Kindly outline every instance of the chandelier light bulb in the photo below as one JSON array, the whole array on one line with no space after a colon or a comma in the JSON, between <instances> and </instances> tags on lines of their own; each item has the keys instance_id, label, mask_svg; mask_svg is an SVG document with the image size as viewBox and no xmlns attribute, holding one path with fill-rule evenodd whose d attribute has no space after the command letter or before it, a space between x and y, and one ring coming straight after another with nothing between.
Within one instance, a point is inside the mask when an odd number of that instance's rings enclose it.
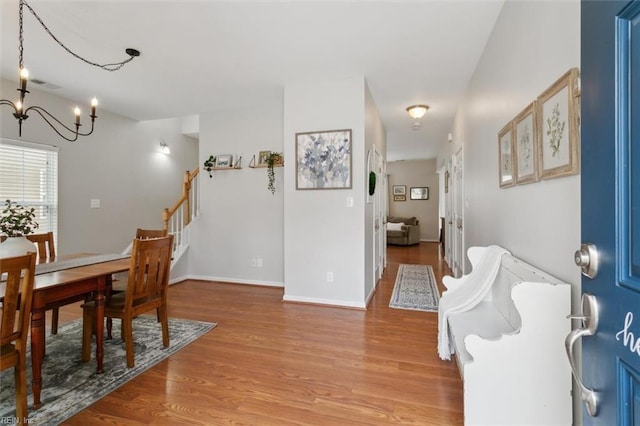
<instances>
[{"instance_id":1,"label":"chandelier light bulb","mask_svg":"<svg viewBox=\"0 0 640 426\"><path fill-rule=\"evenodd\" d=\"M27 69L26 68L22 68L20 71L20 79L23 80L27 80L29 77L29 73Z\"/></svg>"},{"instance_id":2,"label":"chandelier light bulb","mask_svg":"<svg viewBox=\"0 0 640 426\"><path fill-rule=\"evenodd\" d=\"M22 109L23 107L22 102L18 101L15 103L16 111L20 113L21 111L22 113Z\"/></svg>"}]
</instances>

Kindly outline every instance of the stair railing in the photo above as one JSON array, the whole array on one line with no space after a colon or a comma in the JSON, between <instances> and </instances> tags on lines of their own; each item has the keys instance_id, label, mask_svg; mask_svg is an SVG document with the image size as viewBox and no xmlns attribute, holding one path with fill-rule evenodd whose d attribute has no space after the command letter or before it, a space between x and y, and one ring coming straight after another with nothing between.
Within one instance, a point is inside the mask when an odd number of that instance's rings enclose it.
<instances>
[{"instance_id":1,"label":"stair railing","mask_svg":"<svg viewBox=\"0 0 640 426\"><path fill-rule=\"evenodd\" d=\"M163 228L170 234L174 235L174 247L173 252L176 253L184 249L188 243L188 239L185 230L186 226L199 214L199 199L198 195L199 173L199 167L191 171L186 171L184 177L182 195L172 208L165 208L162 214ZM177 260L176 255L173 260Z\"/></svg>"}]
</instances>

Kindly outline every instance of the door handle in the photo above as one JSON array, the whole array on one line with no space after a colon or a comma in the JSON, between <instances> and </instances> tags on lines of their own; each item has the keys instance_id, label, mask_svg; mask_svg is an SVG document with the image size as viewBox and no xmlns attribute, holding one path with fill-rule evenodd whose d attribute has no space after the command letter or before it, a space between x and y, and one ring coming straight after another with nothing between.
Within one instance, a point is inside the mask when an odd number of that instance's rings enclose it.
<instances>
[{"instance_id":1,"label":"door handle","mask_svg":"<svg viewBox=\"0 0 640 426\"><path fill-rule=\"evenodd\" d=\"M584 293L582 297L582 313L579 315L569 315L568 318L574 319L578 319L582 321L582 327L572 330L567 336L565 340L565 347L573 375L580 389L580 396L586 406L588 414L594 418L598 412L598 402L596 392L583 384L582 378L576 367L573 349L576 342L585 336L592 336L597 332L599 318L597 301L594 295Z\"/></svg>"}]
</instances>

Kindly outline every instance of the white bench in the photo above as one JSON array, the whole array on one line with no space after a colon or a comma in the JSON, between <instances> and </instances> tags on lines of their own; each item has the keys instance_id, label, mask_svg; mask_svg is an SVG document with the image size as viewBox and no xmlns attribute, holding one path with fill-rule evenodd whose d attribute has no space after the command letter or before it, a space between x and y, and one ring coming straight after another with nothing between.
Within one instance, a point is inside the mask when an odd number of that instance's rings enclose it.
<instances>
[{"instance_id":1,"label":"white bench","mask_svg":"<svg viewBox=\"0 0 640 426\"><path fill-rule=\"evenodd\" d=\"M571 307L571 286L508 254L503 254L497 274L486 297L469 310L448 314L450 340L464 384L464 407L465 425L572 425L571 369L564 348L564 340L571 330L569 315ZM449 290L462 285L474 285L466 280L469 274L457 279L446 276L442 281ZM475 247L468 250L469 260L475 268L484 248Z\"/></svg>"}]
</instances>

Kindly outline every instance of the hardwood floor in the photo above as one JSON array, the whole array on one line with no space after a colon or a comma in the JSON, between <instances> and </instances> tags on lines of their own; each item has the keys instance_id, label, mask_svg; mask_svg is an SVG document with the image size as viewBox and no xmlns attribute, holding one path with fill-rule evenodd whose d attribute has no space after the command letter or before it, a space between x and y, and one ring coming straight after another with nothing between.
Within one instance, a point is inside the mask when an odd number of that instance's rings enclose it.
<instances>
[{"instance_id":1,"label":"hardwood floor","mask_svg":"<svg viewBox=\"0 0 640 426\"><path fill-rule=\"evenodd\" d=\"M370 425L394 423L428 425L463 425L462 384L455 362L442 362L437 355L437 313L393 309L388 306L399 263L432 264L438 282L449 271L439 257L439 246L433 242L411 247L388 247L388 266L367 311L281 302L283 289L198 281L187 281L170 287L169 316L219 323L215 329L166 360L155 366L67 421L69 425L183 424L316 425ZM61 322L81 316L76 305L61 309Z\"/></svg>"}]
</instances>

